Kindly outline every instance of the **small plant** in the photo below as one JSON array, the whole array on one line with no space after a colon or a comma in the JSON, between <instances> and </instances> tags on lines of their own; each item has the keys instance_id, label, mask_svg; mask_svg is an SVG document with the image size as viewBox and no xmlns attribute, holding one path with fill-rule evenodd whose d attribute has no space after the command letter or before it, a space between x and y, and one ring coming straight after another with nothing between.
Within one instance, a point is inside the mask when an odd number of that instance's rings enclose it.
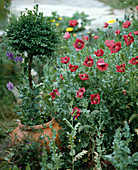
<instances>
[{"instance_id":1,"label":"small plant","mask_svg":"<svg viewBox=\"0 0 138 170\"><path fill-rule=\"evenodd\" d=\"M124 126L122 130L122 128L118 128L116 131L112 145L113 153L109 154L110 155L105 155L104 158L111 162L115 167L117 170L126 169L136 169L138 164L138 152L134 153L131 157L130 154L130 150L129 145L132 139L131 138L132 135L131 135L129 126L127 122L124 122Z\"/></svg>"},{"instance_id":2,"label":"small plant","mask_svg":"<svg viewBox=\"0 0 138 170\"><path fill-rule=\"evenodd\" d=\"M49 136L45 135L47 138L48 136L48 138L50 142L49 141L49 146L51 154L51 158L52 159L48 160L48 156L47 156L48 154L45 148L43 149L43 153L44 153L42 157L41 168L41 170L49 169L54 170L54 169L57 170L61 168L63 164L61 157L64 156L60 153L62 152L58 152L58 147L56 146L56 142L55 142L57 131L54 129L53 128L51 124L50 123L50 127L53 134L52 136L52 140Z\"/></svg>"},{"instance_id":3,"label":"small plant","mask_svg":"<svg viewBox=\"0 0 138 170\"><path fill-rule=\"evenodd\" d=\"M38 141L40 140L36 141L32 140L29 136L28 137L23 139L22 142L15 143L17 144L15 145L14 145L10 151L10 155L12 156L10 159L10 164L13 165L17 165L18 168L21 169L19 168L23 169L29 164L32 170L40 169L40 163L39 163L42 159L42 150L41 146L42 147L40 142Z\"/></svg>"},{"instance_id":4,"label":"small plant","mask_svg":"<svg viewBox=\"0 0 138 170\"><path fill-rule=\"evenodd\" d=\"M40 98L41 98L39 94L40 90L40 85L36 86L33 81L33 77L31 73L33 66L33 59L38 58L39 58L40 61L47 62L50 60L51 56L53 56L56 49L59 41L59 37L57 32L55 30L54 24L53 26L50 17L44 17L43 14L38 12L38 5L36 5L32 11L26 9L27 13L25 14L21 13L21 17L17 18L13 16L11 19L10 23L7 27L6 34L7 32L6 39L6 44L9 49L14 51L19 55L15 57L10 50L6 55L10 58L9 59L21 64L23 68L22 81L21 80L22 86L18 87L18 91L21 93L20 98L22 99L21 104L22 105L16 106L16 110L19 116L21 116L22 123L26 125L35 125L45 123L46 116L48 119L50 114L46 115L40 105Z\"/></svg>"}]
</instances>

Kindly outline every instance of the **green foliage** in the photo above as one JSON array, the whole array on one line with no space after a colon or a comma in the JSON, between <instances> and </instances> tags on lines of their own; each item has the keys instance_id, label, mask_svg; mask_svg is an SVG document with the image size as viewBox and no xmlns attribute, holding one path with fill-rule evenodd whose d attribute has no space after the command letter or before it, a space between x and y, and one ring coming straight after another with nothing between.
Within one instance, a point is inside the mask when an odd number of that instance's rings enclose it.
<instances>
[{"instance_id":1,"label":"green foliage","mask_svg":"<svg viewBox=\"0 0 138 170\"><path fill-rule=\"evenodd\" d=\"M130 151L131 153L129 146L130 141L132 140L129 126L128 126L127 122L124 122L124 127L123 129L119 128L116 130L114 138L112 145L113 153L112 153L103 157L108 160L111 161L111 162L115 167L117 170L126 169L136 169L138 164L138 152L134 153L131 157L130 155Z\"/></svg>"},{"instance_id":2,"label":"green foliage","mask_svg":"<svg viewBox=\"0 0 138 170\"><path fill-rule=\"evenodd\" d=\"M31 170L30 165L28 164L25 169L26 170ZM18 165L15 165L12 170L18 170L20 169L16 166Z\"/></svg>"},{"instance_id":3,"label":"green foliage","mask_svg":"<svg viewBox=\"0 0 138 170\"><path fill-rule=\"evenodd\" d=\"M42 159L42 150L41 146L42 147L38 139L38 141L31 140L31 139L29 136L25 138L21 141L16 143L16 145L14 145L10 151L9 155L11 164L21 168L22 169L30 170L30 169L34 170L38 168L40 168L40 162Z\"/></svg>"},{"instance_id":4,"label":"green foliage","mask_svg":"<svg viewBox=\"0 0 138 170\"><path fill-rule=\"evenodd\" d=\"M22 100L21 101L20 105L15 105L14 113L15 112L17 112L17 116L18 114L22 123L27 126L31 126L36 125L43 124L47 122L52 119L51 118L50 113L46 113L45 111L45 107L41 105L41 96L39 94L39 89L41 85L42 84L38 85L33 84L33 90L26 84L28 83L27 81L22 84L23 85L18 86L18 91L20 92L20 96L18 97Z\"/></svg>"},{"instance_id":5,"label":"green foliage","mask_svg":"<svg viewBox=\"0 0 138 170\"><path fill-rule=\"evenodd\" d=\"M6 135L3 129L0 127L0 142L1 140L1 139L6 137Z\"/></svg>"},{"instance_id":6,"label":"green foliage","mask_svg":"<svg viewBox=\"0 0 138 170\"><path fill-rule=\"evenodd\" d=\"M32 56L36 56L40 58L46 56L44 57L49 57L53 55L53 53L55 50L59 41L58 35L55 29L54 25L52 25L50 17L45 17L44 18L43 13L38 12L38 5L36 5L32 11L27 9L26 10L26 14L21 13L20 17L18 18L17 19L14 15L11 19L6 31L7 35L6 36L7 39L6 44L9 48L22 54L25 52Z\"/></svg>"},{"instance_id":7,"label":"green foliage","mask_svg":"<svg viewBox=\"0 0 138 170\"><path fill-rule=\"evenodd\" d=\"M50 126L52 132L53 134L51 139L49 136L46 135L46 137L48 137L48 138L50 142L49 141L49 146L51 154L51 159L49 160L48 161L47 152L45 148L43 150L44 153L42 157L41 168L41 170L49 169L53 170L55 169L57 170L61 168L63 163L61 157L63 156L60 152L58 153L57 154L58 148L56 145L56 142L55 141L57 132L55 128L54 130L51 123Z\"/></svg>"}]
</instances>

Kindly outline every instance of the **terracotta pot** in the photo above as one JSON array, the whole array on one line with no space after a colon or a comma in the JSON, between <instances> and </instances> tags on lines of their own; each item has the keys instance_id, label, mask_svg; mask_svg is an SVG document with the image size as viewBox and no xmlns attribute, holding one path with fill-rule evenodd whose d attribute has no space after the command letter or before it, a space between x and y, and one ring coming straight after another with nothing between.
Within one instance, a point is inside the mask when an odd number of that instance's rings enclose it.
<instances>
[{"instance_id":1,"label":"terracotta pot","mask_svg":"<svg viewBox=\"0 0 138 170\"><path fill-rule=\"evenodd\" d=\"M43 145L44 145L46 140L47 144L47 150L49 150L48 144L49 146L49 141L48 137L44 136L46 135L50 137L52 140L52 136L53 134L50 127L49 126L51 122L52 124L53 129L56 129L57 133L56 138L55 140L58 145L59 149L61 149L61 144L59 138L59 132L58 134L59 129L63 128L61 127L59 127L59 123L54 120L56 119L52 118L52 120L48 122L43 125L30 126L26 126L21 123L21 121L19 121L18 126L11 134L10 132L11 140L11 145L16 145L17 142L21 142L27 137L31 138L30 139L30 141L34 141L32 140L39 141ZM42 138L40 141L39 139L41 135L41 139Z\"/></svg>"}]
</instances>

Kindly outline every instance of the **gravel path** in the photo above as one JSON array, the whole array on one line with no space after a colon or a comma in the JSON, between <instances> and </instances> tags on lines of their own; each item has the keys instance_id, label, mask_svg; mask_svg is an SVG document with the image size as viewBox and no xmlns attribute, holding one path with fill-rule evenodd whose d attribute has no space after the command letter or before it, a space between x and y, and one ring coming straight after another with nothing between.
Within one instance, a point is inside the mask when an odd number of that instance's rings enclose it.
<instances>
[{"instance_id":1,"label":"gravel path","mask_svg":"<svg viewBox=\"0 0 138 170\"><path fill-rule=\"evenodd\" d=\"M38 3L39 5L39 11L43 12L45 16L50 16L52 11L57 11L58 14L62 16L72 16L76 11L80 12L84 12L89 15L89 19L95 19L95 20L91 22L91 27L94 31L95 30L99 27L99 28L103 26L104 22L106 22L112 19L116 19L117 18L122 19L124 16L124 10L121 10L113 9L109 6L108 6L103 3L96 0L25 0L21 1L17 0L12 0L12 3L10 7L11 12L18 14L19 14L20 11L25 11L25 8L32 9L33 9L33 6Z\"/></svg>"}]
</instances>

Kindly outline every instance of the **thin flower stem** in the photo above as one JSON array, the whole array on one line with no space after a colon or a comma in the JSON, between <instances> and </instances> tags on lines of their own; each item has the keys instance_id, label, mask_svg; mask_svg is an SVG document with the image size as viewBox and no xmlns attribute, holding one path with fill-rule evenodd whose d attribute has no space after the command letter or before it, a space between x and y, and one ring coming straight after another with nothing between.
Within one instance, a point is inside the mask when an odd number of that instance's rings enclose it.
<instances>
[{"instance_id":1,"label":"thin flower stem","mask_svg":"<svg viewBox=\"0 0 138 170\"><path fill-rule=\"evenodd\" d=\"M31 72L32 66L33 56L30 56L29 59L28 68L29 66L28 70L29 82L29 84L31 89L33 90L32 77Z\"/></svg>"},{"instance_id":2,"label":"thin flower stem","mask_svg":"<svg viewBox=\"0 0 138 170\"><path fill-rule=\"evenodd\" d=\"M72 137L71 144L72 146L73 144L73 128L72 130ZM73 116L71 116L72 128L73 126ZM72 165L72 170L74 170L74 162ZM73 147L71 146L71 151L73 154ZM74 158L72 155L72 163Z\"/></svg>"}]
</instances>

